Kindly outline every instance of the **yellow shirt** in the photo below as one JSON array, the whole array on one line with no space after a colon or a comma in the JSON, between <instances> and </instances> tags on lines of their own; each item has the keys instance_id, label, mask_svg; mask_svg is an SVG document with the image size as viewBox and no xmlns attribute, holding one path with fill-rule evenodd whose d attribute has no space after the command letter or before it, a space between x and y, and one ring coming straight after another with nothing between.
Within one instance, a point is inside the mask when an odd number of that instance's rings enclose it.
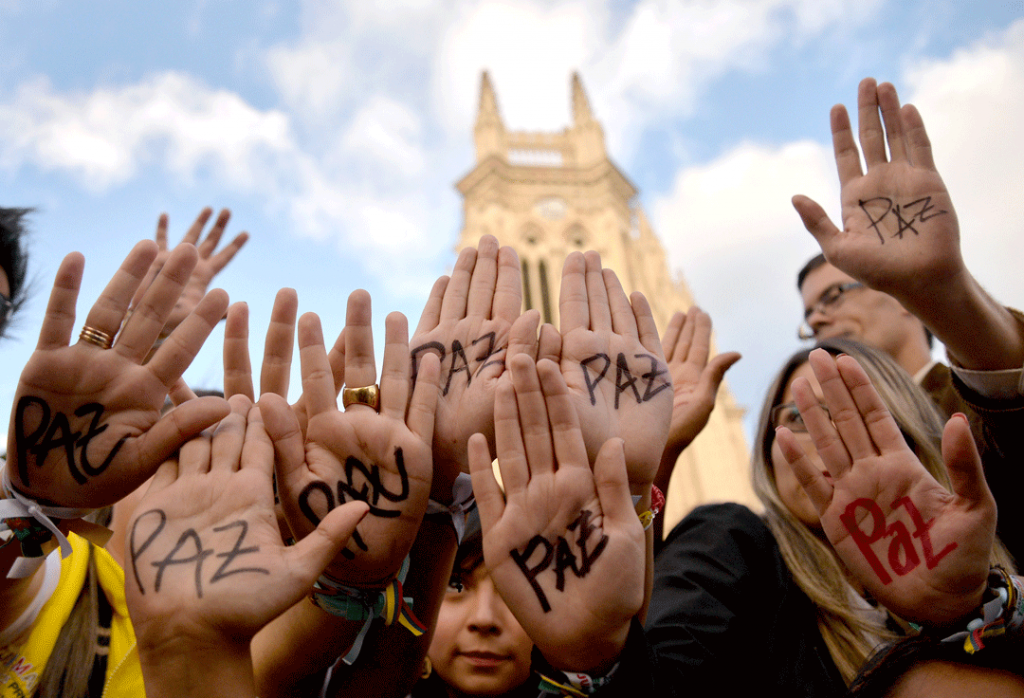
<instances>
[{"instance_id":1,"label":"yellow shirt","mask_svg":"<svg viewBox=\"0 0 1024 698\"><path fill-rule=\"evenodd\" d=\"M86 540L72 533L68 537L73 551L71 555L61 561L60 579L51 597L42 608L25 641L19 646L11 646L0 649L0 698L25 698L32 695L41 676L59 635L70 614L86 580L89 554ZM110 698L144 698L145 692L134 632L130 622L125 600L123 570L103 548L94 547L98 581L112 609L111 634L110 647L103 696Z\"/></svg>"}]
</instances>

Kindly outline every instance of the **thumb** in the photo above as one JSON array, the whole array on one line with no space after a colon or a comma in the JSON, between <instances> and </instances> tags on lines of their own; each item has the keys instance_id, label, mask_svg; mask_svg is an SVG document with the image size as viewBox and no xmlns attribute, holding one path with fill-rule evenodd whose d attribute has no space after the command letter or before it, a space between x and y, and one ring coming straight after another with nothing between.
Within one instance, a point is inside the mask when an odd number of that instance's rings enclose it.
<instances>
[{"instance_id":1,"label":"thumb","mask_svg":"<svg viewBox=\"0 0 1024 698\"><path fill-rule=\"evenodd\" d=\"M942 438L942 455L949 474L953 491L957 496L966 500L972 505L983 504L994 501L985 479L982 463L966 417L961 413L955 413L946 424Z\"/></svg>"},{"instance_id":2,"label":"thumb","mask_svg":"<svg viewBox=\"0 0 1024 698\"><path fill-rule=\"evenodd\" d=\"M308 588L346 545L360 522L369 510L369 504L356 500L334 508L327 514L314 531L304 537L287 550L289 565L303 582L303 588Z\"/></svg>"},{"instance_id":3,"label":"thumb","mask_svg":"<svg viewBox=\"0 0 1024 698\"><path fill-rule=\"evenodd\" d=\"M612 438L605 442L598 454L594 464L594 481L602 511L606 520L620 526L634 521L639 527L639 521L633 506L628 483L624 451L624 441L620 438Z\"/></svg>"},{"instance_id":4,"label":"thumb","mask_svg":"<svg viewBox=\"0 0 1024 698\"><path fill-rule=\"evenodd\" d=\"M716 393L728 369L729 369L743 357L737 352L727 352L716 356L709 362L702 374L702 381L712 395Z\"/></svg>"},{"instance_id":5,"label":"thumb","mask_svg":"<svg viewBox=\"0 0 1024 698\"><path fill-rule=\"evenodd\" d=\"M802 195L797 195L792 198L792 204L800 216L804 226L815 238L821 246L826 239L832 237L839 232L822 207L810 198Z\"/></svg>"}]
</instances>

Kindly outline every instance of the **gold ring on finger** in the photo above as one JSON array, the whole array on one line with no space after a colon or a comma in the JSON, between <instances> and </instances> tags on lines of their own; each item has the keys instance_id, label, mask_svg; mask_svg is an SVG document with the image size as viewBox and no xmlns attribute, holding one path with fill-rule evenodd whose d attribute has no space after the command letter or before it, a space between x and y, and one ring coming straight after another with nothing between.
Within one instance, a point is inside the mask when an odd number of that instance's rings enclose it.
<instances>
[{"instance_id":1,"label":"gold ring on finger","mask_svg":"<svg viewBox=\"0 0 1024 698\"><path fill-rule=\"evenodd\" d=\"M111 349L113 342L113 337L109 334L84 324L80 334L80 340L97 346L102 349Z\"/></svg>"},{"instance_id":2,"label":"gold ring on finger","mask_svg":"<svg viewBox=\"0 0 1024 698\"><path fill-rule=\"evenodd\" d=\"M374 411L379 412L380 406L380 391L377 384L355 388L345 388L342 392L342 398L343 406L346 410L350 405L356 404L371 407Z\"/></svg>"}]
</instances>

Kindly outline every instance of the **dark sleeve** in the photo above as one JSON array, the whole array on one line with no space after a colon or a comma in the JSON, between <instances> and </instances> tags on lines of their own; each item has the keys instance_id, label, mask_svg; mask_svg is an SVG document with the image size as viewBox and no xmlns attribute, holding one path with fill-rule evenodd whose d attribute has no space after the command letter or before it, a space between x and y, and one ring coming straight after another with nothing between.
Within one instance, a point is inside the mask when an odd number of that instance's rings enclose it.
<instances>
[{"instance_id":1,"label":"dark sleeve","mask_svg":"<svg viewBox=\"0 0 1024 698\"><path fill-rule=\"evenodd\" d=\"M1019 565L1024 563L1024 509L1019 502L1020 492L1024 491L1024 398L1012 400L996 400L978 395L965 385L950 370L952 387L961 402L959 410L967 416L982 458L987 482L995 498L998 509L997 534Z\"/></svg>"},{"instance_id":2,"label":"dark sleeve","mask_svg":"<svg viewBox=\"0 0 1024 698\"><path fill-rule=\"evenodd\" d=\"M807 618L782 619L781 614L810 609L810 602L792 584L772 534L758 516L739 504L701 506L675 526L655 562L654 588L646 625L646 636L662 687L679 695L700 695L705 691L736 696L738 691L765 689L779 669L767 666L771 642L813 642L792 629L794 625L807 631ZM812 616L808 630L819 638ZM788 634L779 632L785 622L790 626Z\"/></svg>"}]
</instances>

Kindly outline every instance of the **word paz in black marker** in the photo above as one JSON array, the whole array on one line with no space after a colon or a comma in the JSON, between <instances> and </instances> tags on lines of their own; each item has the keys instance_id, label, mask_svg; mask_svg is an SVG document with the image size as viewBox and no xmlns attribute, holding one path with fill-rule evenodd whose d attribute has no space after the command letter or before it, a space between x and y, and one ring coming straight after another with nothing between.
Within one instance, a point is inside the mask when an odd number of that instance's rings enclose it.
<instances>
[{"instance_id":1,"label":"word paz in black marker","mask_svg":"<svg viewBox=\"0 0 1024 698\"><path fill-rule=\"evenodd\" d=\"M876 197L871 199L858 201L860 207L868 217L869 223L879 237L881 243L885 244L885 239L879 227L880 223L892 212L897 224L897 231L890 237L902 239L907 230L919 236L919 232L913 225L915 221L922 223L927 221L934 217L948 213L946 210L936 210L931 203L931 196L926 196L902 205L887 197ZM877 217L869 211L868 205L882 204ZM921 207L915 212L911 210L916 206ZM909 217L903 217L909 212Z\"/></svg>"},{"instance_id":2,"label":"word paz in black marker","mask_svg":"<svg viewBox=\"0 0 1024 698\"><path fill-rule=\"evenodd\" d=\"M644 353L635 354L633 358L649 360L649 370L636 376L629 366L624 353L619 352L615 364L615 372L614 381L615 391L614 407L618 410L621 394L629 389L637 404L648 401L664 390L671 387L671 382L659 377L668 374L667 367L655 356ZM596 392L600 382L608 376L613 361L607 354L599 353L580 361L591 404L597 405ZM637 381L646 381L646 383L641 382L642 394ZM636 369L637 373L644 368ZM591 379L591 372L595 377Z\"/></svg>"},{"instance_id":3,"label":"word paz in black marker","mask_svg":"<svg viewBox=\"0 0 1024 698\"><path fill-rule=\"evenodd\" d=\"M299 495L298 504L302 513L315 527L322 520L313 507L314 497L322 498L325 512L349 501L358 500L369 504L369 514L382 518L392 518L399 517L401 513L399 509L386 509L379 506L381 499L395 503L405 501L409 495L409 481L402 448L395 448L396 467L400 480L400 488L393 492L384 485L380 467L373 463L369 468L359 460L351 456L346 459L344 473L346 478L336 483L336 494L328 484L322 481L315 481L306 486ZM361 551L369 550L358 531L354 531L351 539ZM341 553L347 558L352 560L356 554L345 548Z\"/></svg>"},{"instance_id":4,"label":"word paz in black marker","mask_svg":"<svg viewBox=\"0 0 1024 698\"><path fill-rule=\"evenodd\" d=\"M578 579L588 575L594 563L605 549L609 537L601 532L595 543L593 533L600 530L591 523L592 511L582 510L579 516L566 528L570 531L578 531L575 543L580 552L579 560L571 550L569 542L562 536L558 536L554 543L539 535L533 536L522 551L514 550L510 551L510 555L529 582L544 612L549 612L551 608L547 596L537 580L538 575L549 568L554 562L555 586L558 591L564 591L566 571L571 571ZM538 549L542 550L539 562L531 565L530 560ZM589 543L592 547L588 550Z\"/></svg>"},{"instance_id":5,"label":"word paz in black marker","mask_svg":"<svg viewBox=\"0 0 1024 698\"><path fill-rule=\"evenodd\" d=\"M447 395L451 387L452 381L456 374L465 372L467 385L471 384L473 378L479 375L484 368L491 365L503 365L505 358L490 359L505 350L504 346L496 346L496 332L489 332L473 340L467 347L458 338L452 341L450 351L446 351L446 347L442 343L434 341L425 343L411 350L412 378L414 384L418 374L418 356L425 351L436 351L443 367L446 357L451 356L451 363L442 394ZM467 357L467 349L472 353L479 344L479 347L471 357ZM470 368L471 361L475 366L475 371Z\"/></svg>"},{"instance_id":6,"label":"word paz in black marker","mask_svg":"<svg viewBox=\"0 0 1024 698\"><path fill-rule=\"evenodd\" d=\"M90 460L87 449L92 439L106 431L108 425L99 425L105 409L100 403L90 403L76 408L74 417L92 417L86 432L73 431L68 417L62 412L53 413L48 403L43 399L32 396L24 396L19 399L15 411L15 440L18 457L18 471L23 485L28 486L30 481L27 462L29 455L33 455L41 467L53 449L62 450L72 477L80 484L85 484L89 478L99 475L109 466L128 437L128 434L119 439L99 464L94 466ZM26 432L26 422L38 410L38 425L30 432Z\"/></svg>"},{"instance_id":7,"label":"word paz in black marker","mask_svg":"<svg viewBox=\"0 0 1024 698\"><path fill-rule=\"evenodd\" d=\"M240 529L231 549L220 552L213 548L206 548L200 535L191 527L180 534L172 549L162 559L149 563L157 569L153 590L155 594L160 592L164 574L168 567L194 564L194 583L198 599L203 597L203 578L202 569L204 561L211 556L225 559L209 579L207 584L213 584L226 577L243 573L270 574L268 569L257 567L228 567L241 556L259 553L259 546L241 547L248 531L248 523L244 520L238 520L212 529L215 534L235 528ZM129 537L129 551L132 561L132 569L141 595L146 593L139 572L139 560L145 552L160 536L166 526L167 518L165 512L159 509L152 509L141 514L132 525ZM156 515L155 528L141 544L137 545L137 535L140 523ZM188 545L195 551L189 556L175 557Z\"/></svg>"},{"instance_id":8,"label":"word paz in black marker","mask_svg":"<svg viewBox=\"0 0 1024 698\"><path fill-rule=\"evenodd\" d=\"M895 521L887 527L884 513L877 503L867 498L859 498L849 504L840 519L880 580L886 585L892 581L892 577L872 549L871 544L890 536L894 537L889 543L887 558L892 571L898 576L906 575L921 563L908 528L900 521ZM913 538L919 538L927 569L934 569L943 558L957 547L957 542L949 542L939 553L935 554L929 532L934 523L934 518L926 522L909 497L901 497L892 503L891 510L902 506L908 513L915 528ZM858 507L867 509L872 519L871 533L865 533L858 524L856 516Z\"/></svg>"}]
</instances>

